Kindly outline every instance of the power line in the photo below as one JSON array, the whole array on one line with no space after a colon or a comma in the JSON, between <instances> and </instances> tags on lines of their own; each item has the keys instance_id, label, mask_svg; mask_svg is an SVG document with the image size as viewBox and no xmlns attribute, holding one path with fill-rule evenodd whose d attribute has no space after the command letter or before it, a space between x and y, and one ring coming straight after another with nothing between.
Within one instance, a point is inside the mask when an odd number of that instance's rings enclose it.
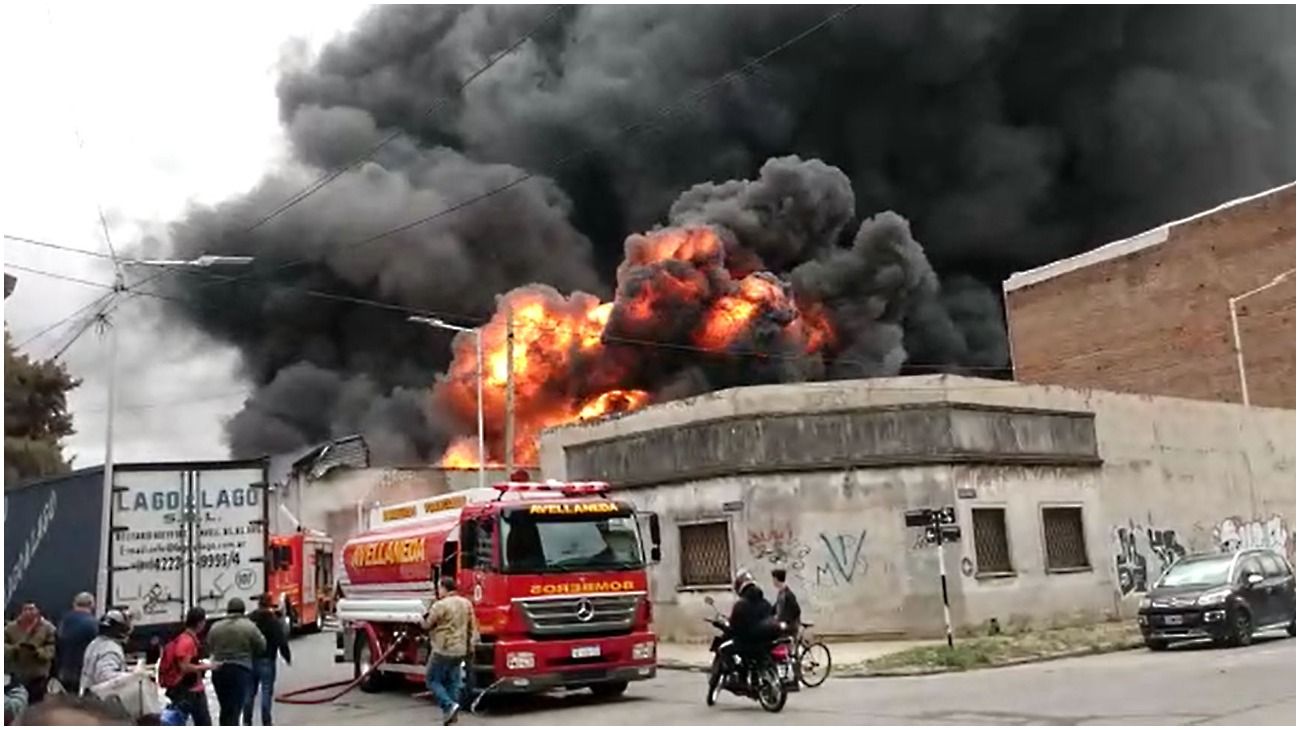
<instances>
[{"instance_id":1,"label":"power line","mask_svg":"<svg viewBox=\"0 0 1300 730\"><path fill-rule=\"evenodd\" d=\"M42 328L34 334L26 338L21 342L15 345L15 349L21 349L53 330L72 320L85 311L91 309L112 296L111 292L102 295L57 320Z\"/></svg>"},{"instance_id":2,"label":"power line","mask_svg":"<svg viewBox=\"0 0 1300 730\"><path fill-rule=\"evenodd\" d=\"M49 358L51 360L57 360L89 329L91 325L98 321L105 321L108 310L118 301L114 297L114 293L110 293L109 297L100 309L95 315L86 319L72 337Z\"/></svg>"},{"instance_id":3,"label":"power line","mask_svg":"<svg viewBox=\"0 0 1300 730\"><path fill-rule=\"evenodd\" d=\"M682 343L651 340L604 334L601 342L699 353L708 356L752 357L758 359L777 361L807 362L810 356L806 354L796 355L735 348L720 350ZM416 314L454 320L476 326L487 324L491 320L459 313L423 309L369 299L300 288L292 285L271 283L275 287L309 296L383 309L403 314ZM969 371L984 371L1003 372L1008 368L1001 366L956 365L950 363L926 363L907 361L905 365L918 368L958 368ZM823 356L831 364L856 365L868 370L878 367L881 363L843 357ZM189 304L184 300L150 291L130 289L131 295L141 295L184 304ZM538 325L534 327L545 332L558 332L560 327ZM112 287L101 283L75 280L86 285L108 288ZM35 273L61 278L67 277L37 270L29 270ZM179 273L200 274L182 269Z\"/></svg>"},{"instance_id":4,"label":"power line","mask_svg":"<svg viewBox=\"0 0 1300 730\"><path fill-rule=\"evenodd\" d=\"M803 40L856 9L859 5L849 5L840 9L799 33L750 61L680 97L675 101L662 107L648 118L622 127L607 139L560 158L553 163L546 173L550 178L574 161L585 157L617 141L623 136L654 128L676 113L689 102L696 101L733 80L749 73L771 58ZM334 246L334 250L367 244L422 225L451 214L511 189L540 175L538 172L528 172L509 182L423 217L367 237ZM261 278L313 260L308 258L296 258L262 271L255 271L226 279L227 284L254 278ZM205 286L212 286L221 283L214 281Z\"/></svg>"},{"instance_id":5,"label":"power line","mask_svg":"<svg viewBox=\"0 0 1300 730\"><path fill-rule=\"evenodd\" d=\"M243 234L248 234L274 219L317 192L349 170L370 159L384 147L405 133L400 129L395 129L367 151L349 162L328 172L297 192L245 230ZM455 90L455 94L463 93L468 86L506 57L521 47L554 18L565 6L561 5L556 7L539 22L504 50L489 59L487 63L469 75ZM427 118L443 104L453 100L448 96L437 97L420 118Z\"/></svg>"}]
</instances>

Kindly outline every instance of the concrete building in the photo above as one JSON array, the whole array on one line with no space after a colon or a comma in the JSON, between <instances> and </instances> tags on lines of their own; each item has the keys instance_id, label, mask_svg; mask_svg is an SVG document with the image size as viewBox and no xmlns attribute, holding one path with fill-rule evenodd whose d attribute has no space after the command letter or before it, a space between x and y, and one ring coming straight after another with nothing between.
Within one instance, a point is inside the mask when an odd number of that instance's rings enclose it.
<instances>
[{"instance_id":1,"label":"concrete building","mask_svg":"<svg viewBox=\"0 0 1300 730\"><path fill-rule=\"evenodd\" d=\"M1233 402L1243 402L1228 300L1287 276L1237 303L1242 356L1252 405L1295 408L1296 319L1296 192L1294 183L1193 216L1009 278L1004 285L1009 338L1015 377L1018 381Z\"/></svg>"},{"instance_id":2,"label":"concrete building","mask_svg":"<svg viewBox=\"0 0 1300 730\"><path fill-rule=\"evenodd\" d=\"M945 550L954 620L958 626L1069 621L1130 613L1165 564L1183 553L1243 545L1267 545L1295 557L1295 412L1204 401L933 375L913 377L737 388L650 407L621 417L549 430L541 439L542 473L547 478L609 480L624 498L662 515L663 559L652 571L651 590L659 631L667 639L703 638L706 595L730 605L729 578L741 566L762 574L775 565L787 567L808 616L824 636L933 636L943 631L936 550L920 543L918 529L903 526L904 510L955 505L963 538Z\"/></svg>"}]
</instances>

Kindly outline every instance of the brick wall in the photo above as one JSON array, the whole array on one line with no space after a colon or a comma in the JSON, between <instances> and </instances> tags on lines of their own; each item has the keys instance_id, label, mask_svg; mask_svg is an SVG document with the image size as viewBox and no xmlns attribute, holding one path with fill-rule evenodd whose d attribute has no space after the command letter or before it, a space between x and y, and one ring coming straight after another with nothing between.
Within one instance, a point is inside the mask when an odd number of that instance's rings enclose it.
<instances>
[{"instance_id":1,"label":"brick wall","mask_svg":"<svg viewBox=\"0 0 1300 730\"><path fill-rule=\"evenodd\" d=\"M1235 402L1241 400L1227 299L1247 291L1296 266L1294 185L1140 237L1130 253L1089 264L1024 286L1010 279L1005 293L1015 375L1020 381ZM1238 304L1245 367L1252 404L1295 409L1295 330L1296 283L1295 276ZM1139 239L1155 243L1139 249Z\"/></svg>"}]
</instances>

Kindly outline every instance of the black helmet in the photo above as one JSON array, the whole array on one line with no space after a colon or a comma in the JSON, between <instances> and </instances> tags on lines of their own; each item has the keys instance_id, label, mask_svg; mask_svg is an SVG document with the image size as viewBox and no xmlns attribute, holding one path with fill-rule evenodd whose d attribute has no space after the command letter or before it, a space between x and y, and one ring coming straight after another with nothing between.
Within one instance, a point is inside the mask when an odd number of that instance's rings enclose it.
<instances>
[{"instance_id":1,"label":"black helmet","mask_svg":"<svg viewBox=\"0 0 1300 730\"><path fill-rule=\"evenodd\" d=\"M733 581L733 589L736 594L740 594L748 585L753 585L755 581L751 573L747 569L742 569L737 572Z\"/></svg>"},{"instance_id":2,"label":"black helmet","mask_svg":"<svg viewBox=\"0 0 1300 730\"><path fill-rule=\"evenodd\" d=\"M125 612L117 609L113 609L106 612L101 618L99 624L100 633L115 637L124 637L129 634L131 625L129 617Z\"/></svg>"}]
</instances>

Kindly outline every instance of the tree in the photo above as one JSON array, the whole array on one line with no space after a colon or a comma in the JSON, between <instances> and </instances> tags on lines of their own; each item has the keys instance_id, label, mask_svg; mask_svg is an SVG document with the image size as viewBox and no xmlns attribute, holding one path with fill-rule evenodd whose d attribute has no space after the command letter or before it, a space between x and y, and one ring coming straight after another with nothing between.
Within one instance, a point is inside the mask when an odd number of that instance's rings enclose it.
<instances>
[{"instance_id":1,"label":"tree","mask_svg":"<svg viewBox=\"0 0 1300 730\"><path fill-rule=\"evenodd\" d=\"M74 433L72 417L67 411L67 393L80 385L81 381L69 375L65 367L54 360L34 360L16 351L6 327L4 344L5 352L5 394L4 421L5 487L11 488L25 479L67 472L71 467L70 461L63 458L61 439Z\"/></svg>"}]
</instances>

